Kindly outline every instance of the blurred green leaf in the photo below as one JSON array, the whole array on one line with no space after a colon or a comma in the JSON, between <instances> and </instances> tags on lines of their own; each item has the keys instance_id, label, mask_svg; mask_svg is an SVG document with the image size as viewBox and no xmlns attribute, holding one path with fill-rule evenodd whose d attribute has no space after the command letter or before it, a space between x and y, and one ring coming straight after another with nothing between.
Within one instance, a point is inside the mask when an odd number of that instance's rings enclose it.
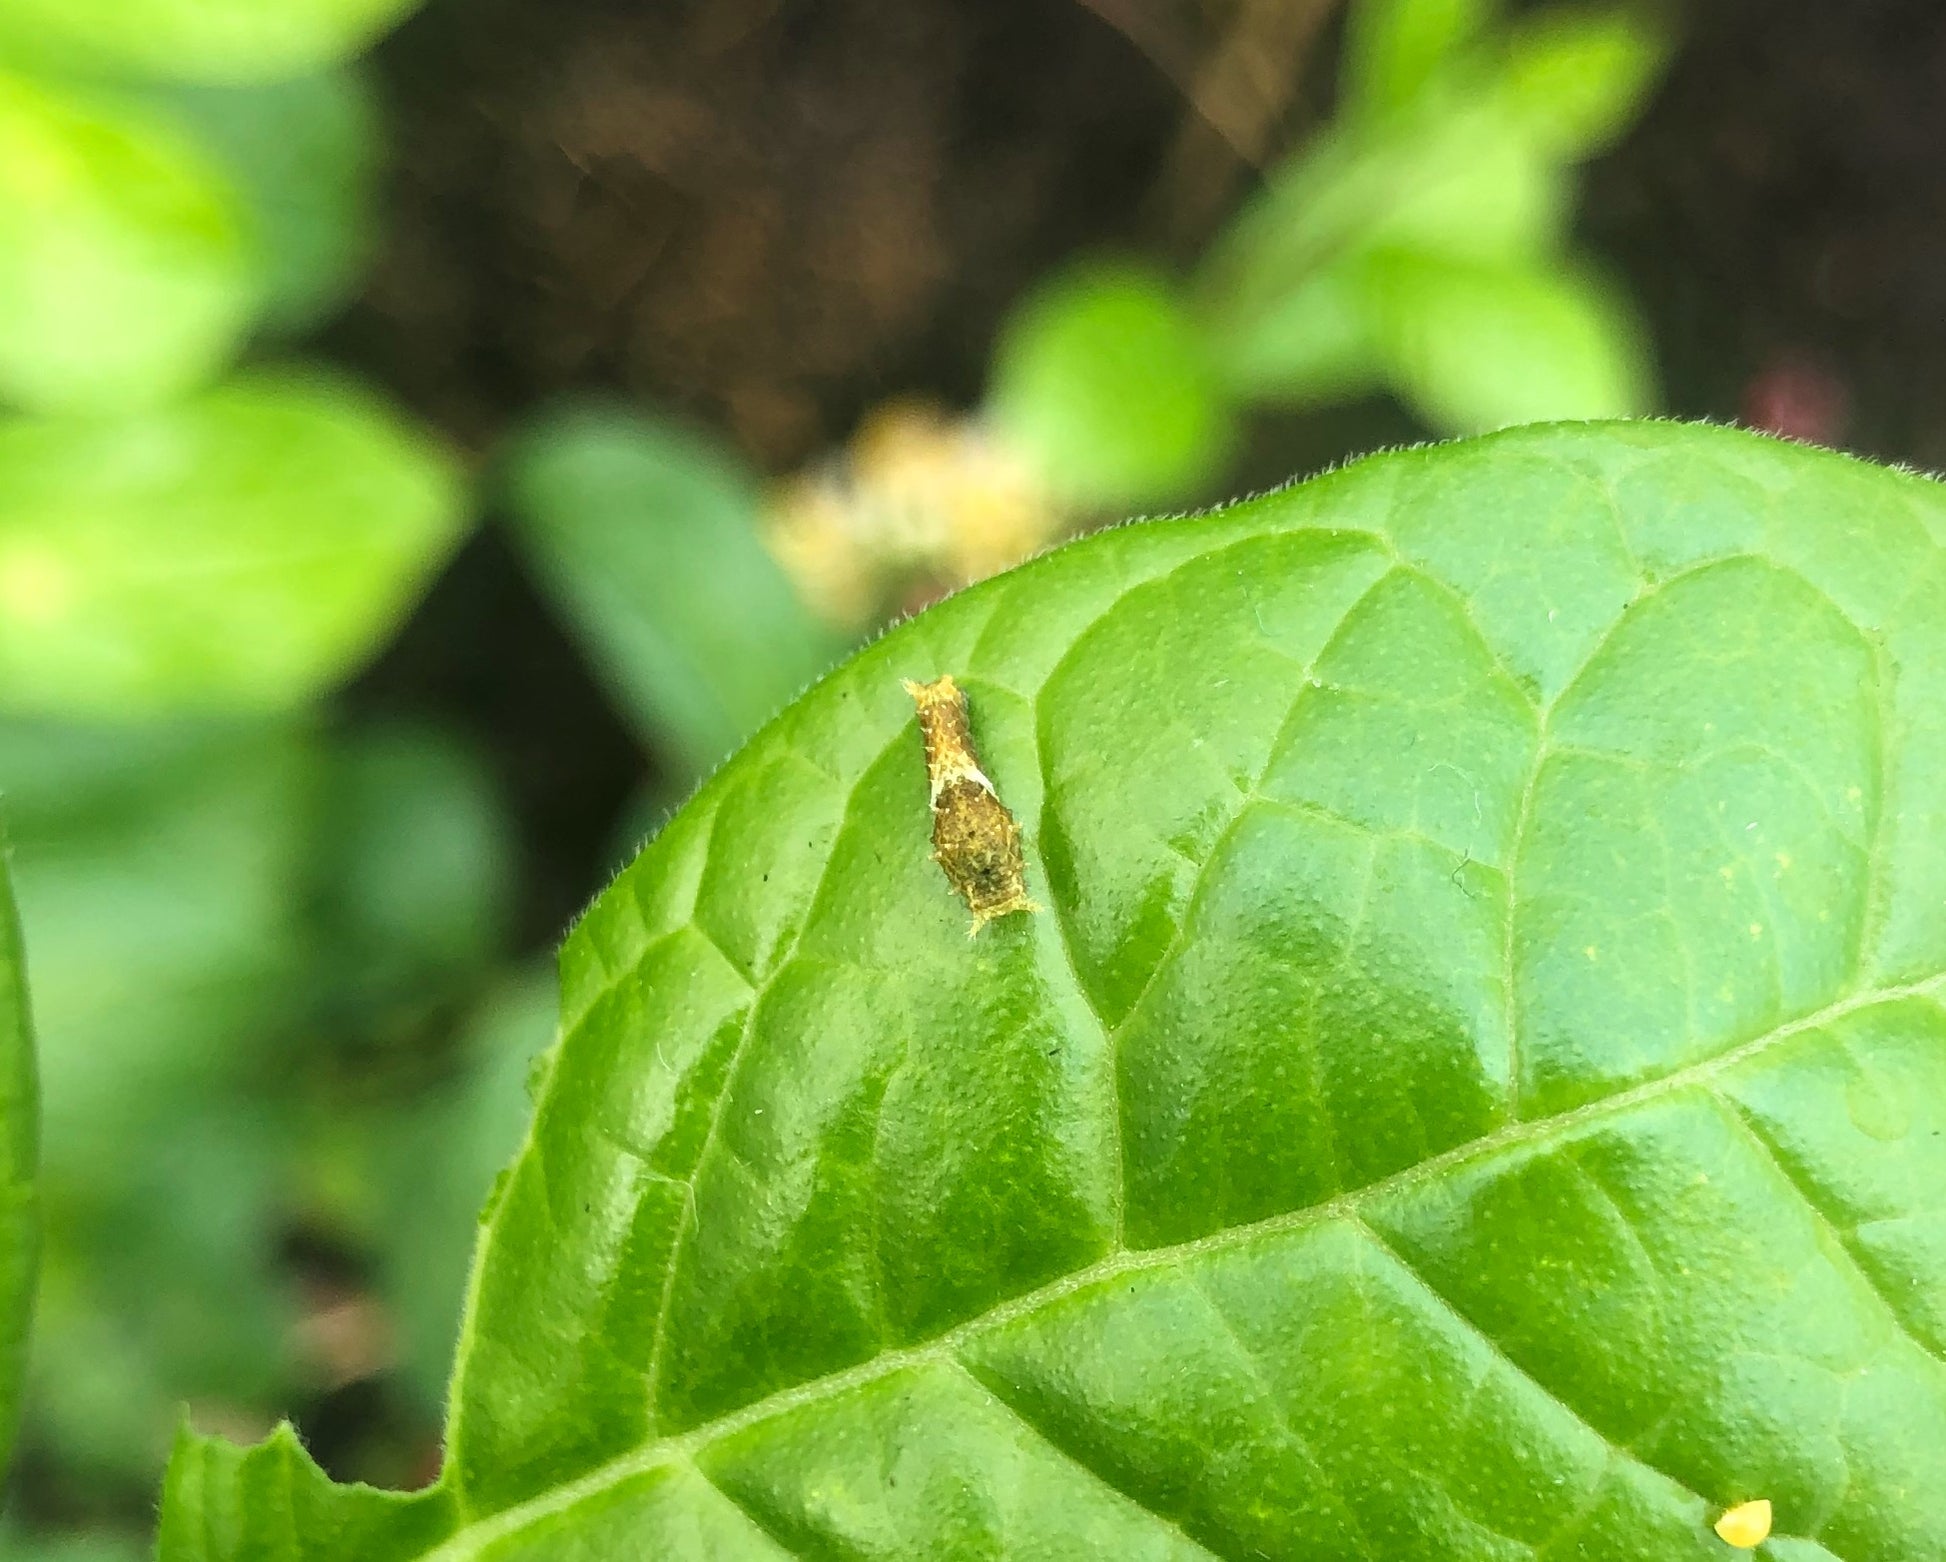
<instances>
[{"instance_id":1,"label":"blurred green leaf","mask_svg":"<svg viewBox=\"0 0 1946 1562\"><path fill-rule=\"evenodd\" d=\"M348 382L254 373L178 406L101 421L15 419L0 429L0 707L113 714L189 709L272 709L305 699L354 670L398 621L461 529L464 493L452 460L392 409Z\"/></svg>"},{"instance_id":2,"label":"blurred green leaf","mask_svg":"<svg viewBox=\"0 0 1946 1562\"><path fill-rule=\"evenodd\" d=\"M153 1550L145 1541L128 1533L104 1528L65 1533L40 1533L9 1527L0 1530L0 1562L148 1562Z\"/></svg>"},{"instance_id":3,"label":"blurred green leaf","mask_svg":"<svg viewBox=\"0 0 1946 1562\"><path fill-rule=\"evenodd\" d=\"M486 999L462 1043L459 1075L388 1126L380 1148L378 1177L382 1207L378 1233L381 1288L401 1328L403 1374L423 1409L436 1415L443 1403L464 1303L468 1270L480 1216L496 1177L518 1151L533 1105L527 1086L540 1058L554 1039L558 1006L556 978L550 968L508 981Z\"/></svg>"},{"instance_id":4,"label":"blurred green leaf","mask_svg":"<svg viewBox=\"0 0 1946 1562\"><path fill-rule=\"evenodd\" d=\"M298 1297L278 1268L276 1240L288 1211L284 1198L290 1122L267 1102L232 1097L205 1102L179 1091L165 1122L159 1112L110 1150L121 1187L76 1189L50 1179L48 1255L32 1354L29 1431L86 1487L117 1481L131 1488L146 1484L164 1454L184 1401L221 1407L246 1424L254 1407L280 1401L291 1390Z\"/></svg>"},{"instance_id":5,"label":"blurred green leaf","mask_svg":"<svg viewBox=\"0 0 1946 1562\"><path fill-rule=\"evenodd\" d=\"M0 397L42 409L96 409L153 402L184 391L216 372L233 351L261 294L260 269L238 198L206 154L155 108L127 100L75 96L0 73Z\"/></svg>"},{"instance_id":6,"label":"blurred green leaf","mask_svg":"<svg viewBox=\"0 0 1946 1562\"><path fill-rule=\"evenodd\" d=\"M512 830L501 799L476 752L446 732L425 725L393 723L347 733L330 754L324 776L320 846L324 855L320 939L326 1000L336 1029L395 1031L423 1021L497 957L507 932L511 895Z\"/></svg>"},{"instance_id":7,"label":"blurred green leaf","mask_svg":"<svg viewBox=\"0 0 1946 1562\"><path fill-rule=\"evenodd\" d=\"M368 84L352 70L338 70L261 86L172 88L157 91L156 102L180 121L223 168L242 197L263 258L264 288L258 323L274 331L292 333L314 325L345 301L370 257L376 236L376 184L383 143L378 108Z\"/></svg>"},{"instance_id":8,"label":"blurred green leaf","mask_svg":"<svg viewBox=\"0 0 1946 1562\"><path fill-rule=\"evenodd\" d=\"M1381 117L1410 105L1491 23L1501 8L1498 0L1357 0L1348 11L1341 81L1342 111L1350 117Z\"/></svg>"},{"instance_id":9,"label":"blurred green leaf","mask_svg":"<svg viewBox=\"0 0 1946 1562\"><path fill-rule=\"evenodd\" d=\"M420 0L8 0L0 20L0 54L34 63L172 80L230 84L276 81L354 56L419 5Z\"/></svg>"},{"instance_id":10,"label":"blurred green leaf","mask_svg":"<svg viewBox=\"0 0 1946 1562\"><path fill-rule=\"evenodd\" d=\"M586 407L542 417L512 444L506 463L506 492L517 538L627 715L682 768L698 774L715 764L837 658L843 646L811 616L757 534L759 501L753 478L735 459L699 436L623 409Z\"/></svg>"},{"instance_id":11,"label":"blurred green leaf","mask_svg":"<svg viewBox=\"0 0 1946 1562\"><path fill-rule=\"evenodd\" d=\"M0 784L17 844L15 878L32 954L48 1126L46 1159L51 1177L89 1182L142 1176L117 1150L134 1123L163 1114L229 1066L239 1044L284 1015L305 955L304 895L315 783L314 755L299 733L249 724L91 727L14 719L0 724Z\"/></svg>"},{"instance_id":12,"label":"blurred green leaf","mask_svg":"<svg viewBox=\"0 0 1946 1562\"><path fill-rule=\"evenodd\" d=\"M1222 399L1200 329L1168 279L1133 264L1094 264L1073 268L1032 293L1016 308L997 346L986 407L1012 446L1026 455L1060 499L1088 510L1159 506L1190 497L1219 470L1234 438L1229 408Z\"/></svg>"},{"instance_id":13,"label":"blurred green leaf","mask_svg":"<svg viewBox=\"0 0 1946 1562\"><path fill-rule=\"evenodd\" d=\"M472 753L436 730L400 723L355 730L328 744L303 732L254 724L79 727L16 720L0 724L0 783L20 820L23 899L38 964L47 972L50 1249L34 1358L33 1427L37 1443L90 1483L150 1481L186 1399L242 1416L287 1401L298 1369L297 1296L278 1264L276 1237L297 1210L299 1082L324 1076L323 1045L385 1023L388 1039L459 993L497 950L506 908L504 817Z\"/></svg>"},{"instance_id":14,"label":"blurred green leaf","mask_svg":"<svg viewBox=\"0 0 1946 1562\"><path fill-rule=\"evenodd\" d=\"M1213 354L1222 366L1230 392L1240 399L1289 405L1304 405L1351 398L1370 390L1383 379L1384 359L1372 314L1365 257L1352 257L1324 266L1282 294L1264 315L1242 324L1231 320L1228 332L1213 334Z\"/></svg>"},{"instance_id":15,"label":"blurred green leaf","mask_svg":"<svg viewBox=\"0 0 1946 1562\"><path fill-rule=\"evenodd\" d=\"M33 965L47 1107L43 1182L50 1212L47 1262L33 1356L32 1424L36 1438L81 1470L143 1477L165 1449L182 1398L263 1393L277 1378L288 1304L268 1270L279 1145L275 1080L284 1075L307 954L305 907L314 815L314 756L300 733L251 725L96 728L14 721L0 723L0 781L17 838L16 879Z\"/></svg>"},{"instance_id":16,"label":"blurred green leaf","mask_svg":"<svg viewBox=\"0 0 1946 1562\"><path fill-rule=\"evenodd\" d=\"M1502 87L1515 111L1542 147L1557 157L1579 159L1593 154L1621 134L1634 119L1667 58L1670 43L1663 29L1639 6L1596 8L1557 6L1535 12L1511 33L1501 74Z\"/></svg>"},{"instance_id":17,"label":"blurred green leaf","mask_svg":"<svg viewBox=\"0 0 1946 1562\"><path fill-rule=\"evenodd\" d=\"M18 1418L41 1235L37 1187L39 1125L34 1045L20 932L5 835L0 833L0 1474L6 1469Z\"/></svg>"},{"instance_id":18,"label":"blurred green leaf","mask_svg":"<svg viewBox=\"0 0 1946 1562\"><path fill-rule=\"evenodd\" d=\"M1543 10L1505 34L1482 33L1494 7L1482 0L1375 0L1356 9L1347 45L1348 113L1343 127L1277 173L1212 248L1198 279L1198 294L1223 379L1236 393L1300 403L1364 390L1386 352L1379 339L1406 330L1417 331L1417 314L1395 307L1401 285L1384 258L1408 253L1460 275L1518 274L1500 309L1514 319L1545 316L1553 323L1497 328L1511 339L1537 333L1566 358L1532 399L1539 405L1639 406L1639 371L1592 344L1618 336L1588 286L1561 268L1573 184L1570 165L1618 133L1631 120L1666 52L1666 39L1644 11L1633 8ZM1441 428L1473 428L1503 421L1497 403L1462 418L1451 401L1439 401ZM1471 288L1462 299L1475 322L1486 302Z\"/></svg>"},{"instance_id":19,"label":"blurred green leaf","mask_svg":"<svg viewBox=\"0 0 1946 1562\"><path fill-rule=\"evenodd\" d=\"M1645 333L1619 292L1591 274L1562 267L1548 271L1473 265L1432 256L1400 253L1374 257L1368 272L1376 318L1394 387L1431 426L1450 433L1481 431L1526 421L1623 416L1648 411L1654 396Z\"/></svg>"},{"instance_id":20,"label":"blurred green leaf","mask_svg":"<svg viewBox=\"0 0 1946 1562\"><path fill-rule=\"evenodd\" d=\"M1233 351L1277 318L1290 297L1322 272L1381 248L1419 250L1497 264L1532 263L1559 252L1573 184L1563 167L1540 151L1534 137L1502 101L1489 100L1415 112L1376 130L1327 136L1312 153L1274 172L1267 186L1215 243L1198 272L1199 305L1220 343Z\"/></svg>"}]
</instances>

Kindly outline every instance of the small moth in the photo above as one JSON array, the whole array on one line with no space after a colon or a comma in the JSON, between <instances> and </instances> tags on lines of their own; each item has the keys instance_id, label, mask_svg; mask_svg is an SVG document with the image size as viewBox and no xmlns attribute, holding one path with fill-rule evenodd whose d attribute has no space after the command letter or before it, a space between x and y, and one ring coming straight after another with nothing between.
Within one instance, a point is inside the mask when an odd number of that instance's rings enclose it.
<instances>
[{"instance_id":1,"label":"small moth","mask_svg":"<svg viewBox=\"0 0 1946 1562\"><path fill-rule=\"evenodd\" d=\"M933 856L974 917L968 936L976 935L986 923L1015 912L1043 909L1026 895L1019 825L981 769L970 732L966 696L949 674L929 683L903 682L915 702L929 779Z\"/></svg>"},{"instance_id":2,"label":"small moth","mask_svg":"<svg viewBox=\"0 0 1946 1562\"><path fill-rule=\"evenodd\" d=\"M1739 1549L1753 1549L1770 1536L1773 1519L1772 1503L1767 1499L1756 1499L1728 1508L1713 1525L1716 1534L1728 1544Z\"/></svg>"}]
</instances>

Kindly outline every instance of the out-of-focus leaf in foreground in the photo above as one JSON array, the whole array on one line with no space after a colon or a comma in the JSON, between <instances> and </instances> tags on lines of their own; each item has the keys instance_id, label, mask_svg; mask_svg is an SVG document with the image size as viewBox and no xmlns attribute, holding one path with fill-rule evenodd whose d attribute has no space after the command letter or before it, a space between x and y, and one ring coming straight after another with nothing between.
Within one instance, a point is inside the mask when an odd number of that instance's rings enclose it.
<instances>
[{"instance_id":1,"label":"out-of-focus leaf in foreground","mask_svg":"<svg viewBox=\"0 0 1946 1562\"><path fill-rule=\"evenodd\" d=\"M41 1234L36 1184L39 1126L33 1034L20 932L5 834L0 832L0 1474L5 1471L18 1420Z\"/></svg>"},{"instance_id":2,"label":"out-of-focus leaf in foreground","mask_svg":"<svg viewBox=\"0 0 1946 1562\"><path fill-rule=\"evenodd\" d=\"M20 719L0 724L0 787L18 824L21 893L42 985L48 1109L44 1183L52 1219L33 1359L30 1432L78 1481L151 1481L185 1401L247 1419L332 1370L298 1329L300 1296L277 1257L279 1240L316 1190L315 1154L300 1190L301 1101L337 1084L366 1109L351 1132L362 1132L385 1085L422 1078L430 1065L415 1052L460 1013L501 953L507 912L506 819L471 750L436 729L395 721L333 733L258 723L81 726ZM492 1175L461 1155L450 1169L426 1145L401 1204L460 1180L476 1199ZM436 1276L458 1269L440 1303L455 1320L470 1233L461 1212L425 1262Z\"/></svg>"},{"instance_id":3,"label":"out-of-focus leaf in foreground","mask_svg":"<svg viewBox=\"0 0 1946 1562\"><path fill-rule=\"evenodd\" d=\"M716 775L587 913L563 951L562 1033L528 1144L491 1206L460 1353L440 1485L410 1498L330 1485L288 1431L249 1452L185 1433L164 1495L163 1559L1129 1557L1718 1559L1714 1515L1755 1495L1775 1504L1774 1556L1891 1562L1940 1557L1946 1410L1946 496L1929 481L1727 430L1647 424L1540 428L1382 457L1214 514L1105 532L957 596L883 637L797 702ZM1025 828L1030 889L1047 907L966 936L966 915L930 859L926 778L903 680L953 673L968 690L984 768Z\"/></svg>"},{"instance_id":4,"label":"out-of-focus leaf in foreground","mask_svg":"<svg viewBox=\"0 0 1946 1562\"><path fill-rule=\"evenodd\" d=\"M175 710L274 709L305 700L355 670L403 615L459 534L465 515L462 483L452 460L395 411L345 381L263 372L173 406L109 419L17 419L0 423L0 708L121 715Z\"/></svg>"},{"instance_id":5,"label":"out-of-focus leaf in foreground","mask_svg":"<svg viewBox=\"0 0 1946 1562\"><path fill-rule=\"evenodd\" d=\"M352 70L336 70L265 85L228 88L183 87L156 94L159 105L182 123L230 177L244 202L244 215L259 248L262 284L257 323L285 334L312 326L344 301L369 257L376 237L375 199L381 140L378 108L364 79Z\"/></svg>"},{"instance_id":6,"label":"out-of-focus leaf in foreground","mask_svg":"<svg viewBox=\"0 0 1946 1562\"><path fill-rule=\"evenodd\" d=\"M315 806L315 757L300 733L249 726L84 727L13 720L0 725L0 781L17 843L16 874L37 992L46 1110L44 1190L50 1213L47 1260L35 1338L31 1424L37 1440L87 1476L142 1477L161 1455L184 1396L243 1403L270 1395L282 1380L290 1305L271 1270L270 1243L278 1208L278 1094L306 990L308 877Z\"/></svg>"},{"instance_id":7,"label":"out-of-focus leaf in foreground","mask_svg":"<svg viewBox=\"0 0 1946 1562\"><path fill-rule=\"evenodd\" d=\"M220 369L244 334L262 291L261 265L242 204L215 162L161 110L130 99L63 92L0 72L0 399L43 410L99 410L158 402L195 386Z\"/></svg>"},{"instance_id":8,"label":"out-of-focus leaf in foreground","mask_svg":"<svg viewBox=\"0 0 1946 1562\"><path fill-rule=\"evenodd\" d=\"M813 618L764 546L757 529L759 502L752 479L732 458L699 436L622 410L584 409L553 414L524 432L506 458L506 492L517 538L627 716L692 775L709 769L837 658L843 644Z\"/></svg>"},{"instance_id":9,"label":"out-of-focus leaf in foreground","mask_svg":"<svg viewBox=\"0 0 1946 1562\"><path fill-rule=\"evenodd\" d=\"M418 7L418 0L141 0L9 0L0 19L0 55L91 70L175 81L238 84L278 81L357 55L392 25Z\"/></svg>"},{"instance_id":10,"label":"out-of-focus leaf in foreground","mask_svg":"<svg viewBox=\"0 0 1946 1562\"><path fill-rule=\"evenodd\" d=\"M1344 57L1340 72L1340 88L1346 113L1358 119L1381 119L1411 105L1470 52L1501 10L1500 0L1355 0L1348 9Z\"/></svg>"}]
</instances>

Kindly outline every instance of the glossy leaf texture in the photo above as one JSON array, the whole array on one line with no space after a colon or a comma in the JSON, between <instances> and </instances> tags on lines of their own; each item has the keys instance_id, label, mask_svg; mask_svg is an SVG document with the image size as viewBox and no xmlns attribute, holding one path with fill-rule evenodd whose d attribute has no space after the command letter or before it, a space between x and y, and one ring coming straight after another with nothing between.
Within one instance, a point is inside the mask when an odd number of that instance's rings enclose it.
<instances>
[{"instance_id":1,"label":"glossy leaf texture","mask_svg":"<svg viewBox=\"0 0 1946 1562\"><path fill-rule=\"evenodd\" d=\"M36 1186L38 1150L38 1109L32 1028L21 939L4 839L0 834L0 1473L6 1469L18 1418L40 1243L40 1212Z\"/></svg>"},{"instance_id":2,"label":"glossy leaf texture","mask_svg":"<svg viewBox=\"0 0 1946 1562\"><path fill-rule=\"evenodd\" d=\"M1104 533L945 602L866 649L770 725L683 810L583 918L563 952L562 1032L527 1145L490 1206L455 1381L442 1483L412 1498L330 1485L288 1432L250 1452L185 1433L164 1495L164 1558L1407 1558L1721 1558L1714 1517L1747 1498L1775 1505L1774 1559L1903 1562L1946 1556L1938 1500L1946 1467L1946 501L1931 482L1724 429L1624 424L1545 427L1381 457L1220 512ZM949 672L968 689L985 769L1023 823L1039 915L1009 917L977 936L927 855L927 792L904 679Z\"/></svg>"}]
</instances>

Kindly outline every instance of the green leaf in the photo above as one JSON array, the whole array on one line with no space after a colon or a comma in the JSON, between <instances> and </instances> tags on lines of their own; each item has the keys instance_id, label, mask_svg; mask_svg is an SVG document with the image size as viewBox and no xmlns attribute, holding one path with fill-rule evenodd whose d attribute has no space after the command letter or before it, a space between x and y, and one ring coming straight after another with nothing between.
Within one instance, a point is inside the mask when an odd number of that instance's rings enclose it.
<instances>
[{"instance_id":1,"label":"green leaf","mask_svg":"<svg viewBox=\"0 0 1946 1562\"><path fill-rule=\"evenodd\" d=\"M501 951L511 918L512 826L481 757L452 734L420 724L391 722L347 733L331 755L323 782L323 879L318 907L327 1004L340 1031L410 1038L434 1011L477 984Z\"/></svg>"},{"instance_id":2,"label":"green leaf","mask_svg":"<svg viewBox=\"0 0 1946 1562\"><path fill-rule=\"evenodd\" d=\"M1355 298L1366 262L1389 251L1523 271L1558 291L1576 285L1545 276L1559 265L1572 195L1571 165L1610 142L1632 121L1669 50L1665 33L1636 7L1544 9L1501 36L1475 40L1490 7L1467 0L1377 0L1354 10L1347 63L1349 102L1338 129L1279 170L1212 247L1196 283L1219 371L1232 390L1300 401L1362 387L1373 369L1372 323Z\"/></svg>"},{"instance_id":3,"label":"green leaf","mask_svg":"<svg viewBox=\"0 0 1946 1562\"><path fill-rule=\"evenodd\" d=\"M94 1485L116 1476L145 1481L163 1458L184 1396L251 1401L283 1383L291 1299L277 1289L267 1258L277 1221L289 1213L279 1197L280 1129L273 1083L292 1074L291 1033L303 1019L316 769L300 734L251 726L80 727L12 720L0 725L0 786L18 846L15 876L32 959L46 1112L42 1183L50 1221L33 1352L31 1421L37 1443Z\"/></svg>"},{"instance_id":4,"label":"green leaf","mask_svg":"<svg viewBox=\"0 0 1946 1562\"><path fill-rule=\"evenodd\" d=\"M1624 297L1597 275L1565 269L1527 270L1475 265L1426 255L1395 253L1371 258L1363 271L1381 356L1400 395L1436 430L1470 433L1540 419L1613 417L1645 412L1653 406L1652 374L1644 331Z\"/></svg>"},{"instance_id":5,"label":"green leaf","mask_svg":"<svg viewBox=\"0 0 1946 1562\"><path fill-rule=\"evenodd\" d=\"M130 100L64 94L0 73L0 398L45 410L92 410L158 402L191 388L217 371L236 348L261 293L260 269L240 202L218 168L161 112Z\"/></svg>"},{"instance_id":6,"label":"green leaf","mask_svg":"<svg viewBox=\"0 0 1946 1562\"><path fill-rule=\"evenodd\" d=\"M870 646L769 726L697 795L579 923L563 952L562 1035L527 1148L492 1206L461 1351L441 1485L413 1498L330 1488L288 1436L249 1454L186 1436L165 1494L162 1558L940 1557L1721 1559L1709 1522L1730 1502L1772 1500L1783 1558L1887 1562L1939 1556L1946 1414L1946 494L1926 480L1725 429L1621 424L1547 427L1380 457L1223 512L1106 532L955 597ZM1038 914L1009 916L978 935L929 857L927 787L904 679L948 672L967 687L984 770L1021 820Z\"/></svg>"},{"instance_id":7,"label":"green leaf","mask_svg":"<svg viewBox=\"0 0 1946 1562\"><path fill-rule=\"evenodd\" d=\"M8 1528L0 1530L0 1556L8 1562L147 1562L153 1550L136 1537L112 1530L85 1530L66 1532L24 1532Z\"/></svg>"},{"instance_id":8,"label":"green leaf","mask_svg":"<svg viewBox=\"0 0 1946 1562\"><path fill-rule=\"evenodd\" d=\"M364 78L348 69L259 86L175 88L155 93L159 105L182 123L225 171L244 200L246 218L259 247L264 277L258 323L286 335L314 326L346 301L373 251L377 229L376 198L382 139L378 107Z\"/></svg>"},{"instance_id":9,"label":"green leaf","mask_svg":"<svg viewBox=\"0 0 1946 1562\"><path fill-rule=\"evenodd\" d=\"M381 1292L400 1324L402 1365L409 1386L427 1408L438 1411L451 1369L477 1223L495 1179L520 1147L532 1104L528 1088L555 1033L558 1000L552 975L512 979L490 995L468 1028L459 1076L387 1127L379 1155L384 1207L378 1236Z\"/></svg>"},{"instance_id":10,"label":"green leaf","mask_svg":"<svg viewBox=\"0 0 1946 1562\"><path fill-rule=\"evenodd\" d=\"M1501 71L1501 88L1537 140L1558 158L1585 159L1614 140L1634 121L1669 54L1670 40L1639 5L1601 8L1561 5L1539 10L1511 33Z\"/></svg>"},{"instance_id":11,"label":"green leaf","mask_svg":"<svg viewBox=\"0 0 1946 1562\"><path fill-rule=\"evenodd\" d=\"M836 658L840 643L814 620L757 535L759 501L753 478L734 459L697 435L618 408L585 407L538 419L509 450L505 481L518 539L616 696L622 711L691 773L707 771Z\"/></svg>"},{"instance_id":12,"label":"green leaf","mask_svg":"<svg viewBox=\"0 0 1946 1562\"><path fill-rule=\"evenodd\" d=\"M1066 503L1093 510L1158 506L1193 496L1216 476L1235 439L1231 415L1220 394L1201 330L1167 279L1132 264L1095 263L1061 274L1027 297L1013 313L996 348L986 407L1008 444L1026 457L1054 493Z\"/></svg>"},{"instance_id":13,"label":"green leaf","mask_svg":"<svg viewBox=\"0 0 1946 1562\"><path fill-rule=\"evenodd\" d=\"M1196 278L1200 307L1214 334L1220 369L1228 378L1233 372L1227 360L1275 323L1290 297L1333 269L1382 250L1421 252L1484 264L1533 266L1548 263L1560 250L1573 186L1565 167L1542 152L1534 136L1503 98L1489 95L1425 106L1380 128L1331 134L1310 153L1280 169L1212 247Z\"/></svg>"},{"instance_id":14,"label":"green leaf","mask_svg":"<svg viewBox=\"0 0 1946 1562\"><path fill-rule=\"evenodd\" d=\"M1212 353L1222 368L1229 390L1240 399L1303 406L1353 398L1381 384L1386 367L1371 284L1369 257L1355 256L1326 266L1292 286L1255 318L1224 321L1212 339Z\"/></svg>"},{"instance_id":15,"label":"green leaf","mask_svg":"<svg viewBox=\"0 0 1946 1562\"><path fill-rule=\"evenodd\" d=\"M361 51L418 6L421 0L9 0L0 22L0 53L44 64L176 81L239 84L278 81L347 59Z\"/></svg>"},{"instance_id":16,"label":"green leaf","mask_svg":"<svg viewBox=\"0 0 1946 1562\"><path fill-rule=\"evenodd\" d=\"M1445 70L1470 57L1472 46L1500 11L1499 0L1359 0L1349 8L1340 88L1346 112L1356 117L1381 117L1410 106Z\"/></svg>"},{"instance_id":17,"label":"green leaf","mask_svg":"<svg viewBox=\"0 0 1946 1562\"><path fill-rule=\"evenodd\" d=\"M451 459L389 407L347 381L255 373L178 406L107 420L11 420L0 429L0 708L125 714L183 709L272 709L307 699L355 670L396 623L455 540L463 518L461 485Z\"/></svg>"},{"instance_id":18,"label":"green leaf","mask_svg":"<svg viewBox=\"0 0 1946 1562\"><path fill-rule=\"evenodd\" d=\"M4 1473L12 1447L19 1412L40 1241L40 1210L36 1186L39 1120L33 1036L19 926L5 835L0 833L0 1473Z\"/></svg>"}]
</instances>

